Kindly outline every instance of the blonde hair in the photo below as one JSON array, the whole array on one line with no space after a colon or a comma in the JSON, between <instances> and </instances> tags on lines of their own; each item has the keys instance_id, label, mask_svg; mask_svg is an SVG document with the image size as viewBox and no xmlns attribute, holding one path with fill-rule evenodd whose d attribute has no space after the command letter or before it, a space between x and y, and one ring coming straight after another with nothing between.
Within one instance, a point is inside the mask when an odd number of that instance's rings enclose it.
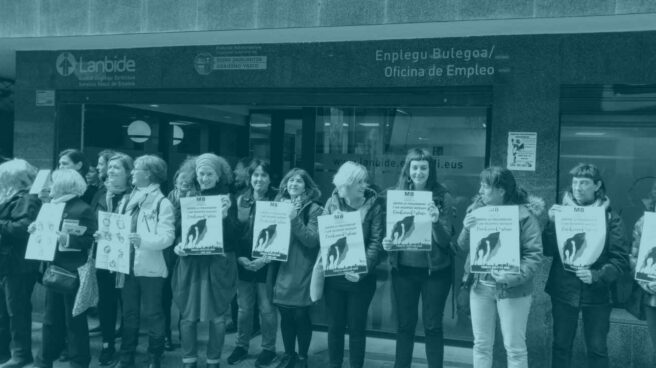
<instances>
[{"instance_id":1,"label":"blonde hair","mask_svg":"<svg viewBox=\"0 0 656 368\"><path fill-rule=\"evenodd\" d=\"M0 203L4 203L18 192L30 188L36 176L37 170L25 160L21 159L13 159L0 165Z\"/></svg>"},{"instance_id":2,"label":"blonde hair","mask_svg":"<svg viewBox=\"0 0 656 368\"><path fill-rule=\"evenodd\" d=\"M368 174L367 170L363 165L356 163L352 161L348 161L342 164L333 178L333 183L336 188L344 187L345 186L349 186L355 183L368 183Z\"/></svg>"},{"instance_id":3,"label":"blonde hair","mask_svg":"<svg viewBox=\"0 0 656 368\"><path fill-rule=\"evenodd\" d=\"M61 196L71 194L80 197L87 191L87 185L84 179L78 171L71 169L57 169L52 174L52 182L51 193L55 193Z\"/></svg>"}]
</instances>

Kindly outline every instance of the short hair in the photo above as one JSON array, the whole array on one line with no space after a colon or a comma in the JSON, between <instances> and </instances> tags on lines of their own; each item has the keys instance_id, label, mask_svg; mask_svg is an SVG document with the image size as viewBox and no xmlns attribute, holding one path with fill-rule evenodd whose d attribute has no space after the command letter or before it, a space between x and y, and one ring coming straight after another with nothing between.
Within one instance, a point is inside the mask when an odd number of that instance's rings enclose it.
<instances>
[{"instance_id":1,"label":"short hair","mask_svg":"<svg viewBox=\"0 0 656 368\"><path fill-rule=\"evenodd\" d=\"M427 161L429 168L428 177L426 183L426 189L433 190L441 186L437 180L436 169L436 161L434 157L427 149L419 148L411 148L408 152L405 158L403 166L398 180L396 189L403 190L414 190L414 184L410 176L409 172L412 161Z\"/></svg>"},{"instance_id":2,"label":"short hair","mask_svg":"<svg viewBox=\"0 0 656 368\"><path fill-rule=\"evenodd\" d=\"M71 169L57 169L52 174L52 184L51 193L57 193L61 195L71 194L80 197L86 193L87 185L83 177L78 171Z\"/></svg>"},{"instance_id":3,"label":"short hair","mask_svg":"<svg viewBox=\"0 0 656 368\"><path fill-rule=\"evenodd\" d=\"M351 185L355 183L368 183L368 173L366 168L362 165L358 163L351 161L347 161L341 165L336 173L333 178L333 183L335 186L337 188Z\"/></svg>"},{"instance_id":4,"label":"short hair","mask_svg":"<svg viewBox=\"0 0 656 368\"><path fill-rule=\"evenodd\" d=\"M128 155L123 153L117 152L116 152L108 159L107 160L107 164L112 161L118 161L128 174L129 176L134 167L134 163L132 158Z\"/></svg>"},{"instance_id":5,"label":"short hair","mask_svg":"<svg viewBox=\"0 0 656 368\"><path fill-rule=\"evenodd\" d=\"M147 170L150 174L150 180L155 183L160 184L167 180L167 165L165 161L159 157L155 155L144 155L137 158L134 162L134 166L143 165L145 170Z\"/></svg>"},{"instance_id":6,"label":"short hair","mask_svg":"<svg viewBox=\"0 0 656 368\"><path fill-rule=\"evenodd\" d=\"M297 175L301 177L304 182L305 186L305 193L310 200L315 201L319 200L321 196L321 192L317 185L308 173L304 169L298 168L293 168L284 176L280 183L279 193L276 198L278 199L283 198L289 198L289 194L287 191L287 182L293 177Z\"/></svg>"},{"instance_id":7,"label":"short hair","mask_svg":"<svg viewBox=\"0 0 656 368\"><path fill-rule=\"evenodd\" d=\"M30 188L36 176L37 171L35 167L31 165L26 161L22 159L13 159L0 164L0 192L4 193L11 192L16 192Z\"/></svg>"},{"instance_id":8,"label":"short hair","mask_svg":"<svg viewBox=\"0 0 656 368\"><path fill-rule=\"evenodd\" d=\"M604 181L602 178L600 169L596 165L589 163L580 163L570 170L569 173L572 177L583 178L587 178L592 180L596 184L600 182L601 184L600 188L595 192L595 198L604 198L606 189ZM571 186L570 189L571 192Z\"/></svg>"},{"instance_id":9,"label":"short hair","mask_svg":"<svg viewBox=\"0 0 656 368\"><path fill-rule=\"evenodd\" d=\"M83 163L79 171L82 176L86 175L89 165L87 160L84 154L80 151L76 149L66 149L59 154L58 159L60 159L65 156L69 158L74 164Z\"/></svg>"}]
</instances>

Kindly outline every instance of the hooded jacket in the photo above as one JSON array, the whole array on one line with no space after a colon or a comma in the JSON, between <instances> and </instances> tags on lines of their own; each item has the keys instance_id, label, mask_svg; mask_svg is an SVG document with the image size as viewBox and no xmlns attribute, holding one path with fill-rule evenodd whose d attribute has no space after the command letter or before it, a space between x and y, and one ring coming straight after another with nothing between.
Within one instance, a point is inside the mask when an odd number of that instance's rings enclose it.
<instances>
[{"instance_id":1,"label":"hooded jacket","mask_svg":"<svg viewBox=\"0 0 656 368\"><path fill-rule=\"evenodd\" d=\"M610 208L610 201L607 197L596 203L606 209L606 239L603 250L597 261L590 267L592 274L592 284L584 284L573 272L565 271L558 250L555 225L551 220L547 225L543 234L544 252L546 256L553 257L553 261L545 290L552 298L575 307L602 305L610 304L611 297L610 285L618 279L621 274L629 271L629 257L630 247L625 235L625 230L623 222L619 215ZM569 206L577 206L570 193L566 192L562 201L562 205Z\"/></svg>"},{"instance_id":2,"label":"hooded jacket","mask_svg":"<svg viewBox=\"0 0 656 368\"><path fill-rule=\"evenodd\" d=\"M529 196L528 203L519 205L520 249L520 273L507 275L503 281L497 281L489 274L473 274L473 280L474 286L482 280L496 283L496 291L498 299L523 297L533 294L533 279L542 260L543 247L542 247L541 230L538 217L544 210L544 202L539 197ZM468 254L470 247L470 229L463 228L458 238L458 244L461 250ZM467 214L476 209L485 206L480 197L476 197L473 204L467 210ZM470 274L470 257L468 257L465 264L465 279Z\"/></svg>"}]
</instances>

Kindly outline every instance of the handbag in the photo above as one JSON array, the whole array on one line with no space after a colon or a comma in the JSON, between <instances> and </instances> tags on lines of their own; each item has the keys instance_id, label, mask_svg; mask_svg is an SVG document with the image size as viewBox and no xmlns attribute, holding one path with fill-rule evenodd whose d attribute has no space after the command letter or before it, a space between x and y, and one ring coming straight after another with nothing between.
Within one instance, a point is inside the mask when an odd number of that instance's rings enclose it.
<instances>
[{"instance_id":1,"label":"handbag","mask_svg":"<svg viewBox=\"0 0 656 368\"><path fill-rule=\"evenodd\" d=\"M631 293L625 305L625 309L634 316L640 320L646 320L645 292L643 290L637 282L633 282L632 289Z\"/></svg>"},{"instance_id":2,"label":"handbag","mask_svg":"<svg viewBox=\"0 0 656 368\"><path fill-rule=\"evenodd\" d=\"M322 298L323 294L324 284L325 278L324 269L321 261L322 257L318 256L316 261L313 267L311 276L310 285L310 298L312 302L316 302Z\"/></svg>"},{"instance_id":3,"label":"handbag","mask_svg":"<svg viewBox=\"0 0 656 368\"><path fill-rule=\"evenodd\" d=\"M80 315L90 308L97 306L99 298L99 293L95 266L92 255L95 254L95 244L89 254L89 255L86 263L77 269L80 281L79 287L77 291L73 307L72 314L74 317Z\"/></svg>"},{"instance_id":4,"label":"handbag","mask_svg":"<svg viewBox=\"0 0 656 368\"><path fill-rule=\"evenodd\" d=\"M79 284L78 275L54 264L49 264L43 275L42 284L46 287L54 291L66 294L72 294L77 291Z\"/></svg>"},{"instance_id":5,"label":"handbag","mask_svg":"<svg viewBox=\"0 0 656 368\"><path fill-rule=\"evenodd\" d=\"M462 281L460 286L457 292L456 298L456 302L457 308L459 315L463 315L469 317L471 316L470 301L470 293L474 278L473 274L469 273L466 278Z\"/></svg>"}]
</instances>

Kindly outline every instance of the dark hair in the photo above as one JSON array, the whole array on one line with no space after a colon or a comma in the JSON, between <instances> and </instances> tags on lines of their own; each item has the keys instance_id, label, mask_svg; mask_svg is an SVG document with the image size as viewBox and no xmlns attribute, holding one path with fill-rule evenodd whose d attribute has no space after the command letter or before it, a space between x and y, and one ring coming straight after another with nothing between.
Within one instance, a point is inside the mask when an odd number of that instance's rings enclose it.
<instances>
[{"instance_id":1,"label":"dark hair","mask_svg":"<svg viewBox=\"0 0 656 368\"><path fill-rule=\"evenodd\" d=\"M84 154L80 151L76 149L66 149L59 154L58 159L60 159L65 156L69 158L74 164L82 163L81 169L77 171L84 177L88 170L89 165L87 160Z\"/></svg>"},{"instance_id":2,"label":"dark hair","mask_svg":"<svg viewBox=\"0 0 656 368\"><path fill-rule=\"evenodd\" d=\"M250 180L252 176L257 169L257 168L261 167L264 172L271 178L271 172L270 163L267 161L259 159L253 159L249 164L247 168L248 176L248 188L253 189Z\"/></svg>"},{"instance_id":3,"label":"dark hair","mask_svg":"<svg viewBox=\"0 0 656 368\"><path fill-rule=\"evenodd\" d=\"M597 199L605 197L606 190L605 188L605 184L601 176L601 171L596 165L588 163L580 163L570 170L569 173L572 177L583 178L587 178L592 180L594 184L601 183L600 187L595 193L595 198ZM568 191L571 193L571 185Z\"/></svg>"},{"instance_id":4,"label":"dark hair","mask_svg":"<svg viewBox=\"0 0 656 368\"><path fill-rule=\"evenodd\" d=\"M429 172L426 185L426 189L433 190L441 187L437 179L436 168L436 163L435 159L428 150L419 148L411 148L408 152L405 158L405 161L398 180L396 188L400 190L414 190L414 184L409 174L410 166L412 161L427 161L429 166Z\"/></svg>"},{"instance_id":5,"label":"dark hair","mask_svg":"<svg viewBox=\"0 0 656 368\"><path fill-rule=\"evenodd\" d=\"M497 166L491 166L481 171L480 176L481 182L495 188L504 189L505 192L504 197L504 203L509 204L523 204L528 203L528 194L522 189L518 187L515 179L511 171L505 168Z\"/></svg>"},{"instance_id":6,"label":"dark hair","mask_svg":"<svg viewBox=\"0 0 656 368\"><path fill-rule=\"evenodd\" d=\"M289 194L287 191L287 183L293 176L298 175L301 177L304 182L305 186L305 194L309 200L316 201L321 197L321 192L317 185L308 173L304 170L300 168L292 168L283 178L280 183L279 189L279 193L276 198L276 200L283 198L290 198Z\"/></svg>"}]
</instances>

